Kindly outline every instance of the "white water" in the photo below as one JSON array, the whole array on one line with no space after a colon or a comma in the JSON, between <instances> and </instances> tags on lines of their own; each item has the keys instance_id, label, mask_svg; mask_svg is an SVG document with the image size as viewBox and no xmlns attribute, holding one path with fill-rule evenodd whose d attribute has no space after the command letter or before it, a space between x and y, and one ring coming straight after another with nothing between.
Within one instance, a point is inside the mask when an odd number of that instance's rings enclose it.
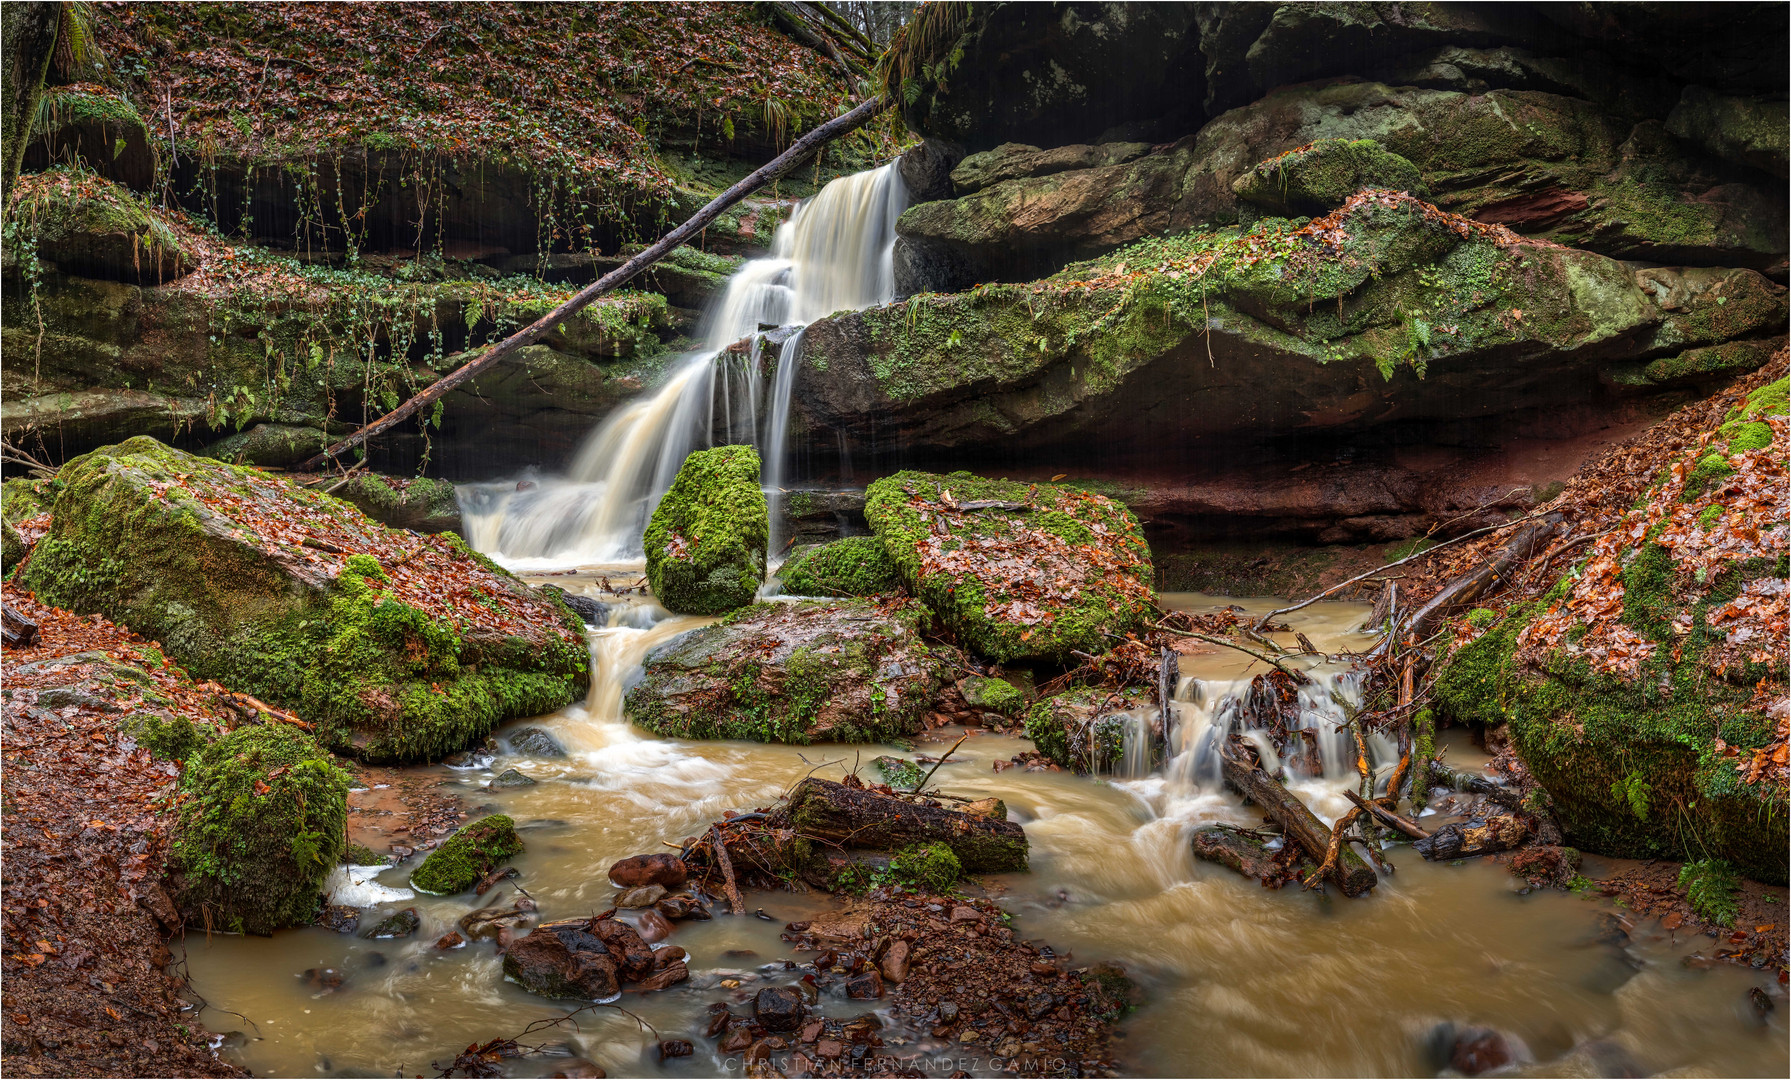
<instances>
[{"instance_id":1,"label":"white water","mask_svg":"<svg viewBox=\"0 0 1791 1080\"><path fill-rule=\"evenodd\" d=\"M625 562L641 558L640 539L652 511L690 452L714 444L750 442L760 449L774 524L779 518L792 390L801 336L799 331L782 341L767 414L762 399L762 328L806 324L837 311L870 307L892 299L894 226L908 198L894 164L832 181L777 230L769 257L748 262L730 279L723 295L704 317L702 348L672 360L672 372L661 387L616 411L587 438L566 476L464 486L460 493L465 528L472 547L518 568ZM744 353L728 351L731 345L750 340ZM773 551L780 550L782 537L772 536Z\"/></svg>"}]
</instances>

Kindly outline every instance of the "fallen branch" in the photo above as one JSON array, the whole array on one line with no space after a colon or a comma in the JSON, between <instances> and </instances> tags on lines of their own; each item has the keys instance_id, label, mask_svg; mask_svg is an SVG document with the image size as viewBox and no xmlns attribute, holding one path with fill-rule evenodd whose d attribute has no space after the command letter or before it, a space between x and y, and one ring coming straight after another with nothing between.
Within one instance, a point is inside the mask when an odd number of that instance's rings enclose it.
<instances>
[{"instance_id":1,"label":"fallen branch","mask_svg":"<svg viewBox=\"0 0 1791 1080\"><path fill-rule=\"evenodd\" d=\"M746 912L740 894L729 854L716 826L711 825L710 832L713 847L724 877L724 884L732 915L740 916Z\"/></svg>"},{"instance_id":2,"label":"fallen branch","mask_svg":"<svg viewBox=\"0 0 1791 1080\"><path fill-rule=\"evenodd\" d=\"M4 605L0 610L0 634L5 646L16 648L28 647L36 642L39 630L37 623L9 605Z\"/></svg>"},{"instance_id":3,"label":"fallen branch","mask_svg":"<svg viewBox=\"0 0 1791 1080\"><path fill-rule=\"evenodd\" d=\"M958 739L934 765L913 790L917 793L923 790L932 777L968 737L968 732Z\"/></svg>"},{"instance_id":4,"label":"fallen branch","mask_svg":"<svg viewBox=\"0 0 1791 1080\"><path fill-rule=\"evenodd\" d=\"M246 693L234 691L226 691L223 696L233 705L239 708L263 714L278 721L296 726L311 731L312 725L289 712L273 707Z\"/></svg>"},{"instance_id":5,"label":"fallen branch","mask_svg":"<svg viewBox=\"0 0 1791 1080\"><path fill-rule=\"evenodd\" d=\"M1527 526L1508 542L1496 557L1444 586L1377 647L1383 651L1401 637L1424 638L1435 632L1443 620L1476 600L1509 575L1516 566L1528 559L1537 547L1551 536L1562 520L1560 512L1551 512Z\"/></svg>"},{"instance_id":6,"label":"fallen branch","mask_svg":"<svg viewBox=\"0 0 1791 1080\"><path fill-rule=\"evenodd\" d=\"M1260 661L1268 664L1292 678L1299 684L1304 684L1310 680L1303 672L1288 668L1272 657L1224 639L1190 631L1184 631L1165 626L1160 623L1152 623L1152 628L1165 632L1182 636L1233 649L1251 656Z\"/></svg>"},{"instance_id":7,"label":"fallen branch","mask_svg":"<svg viewBox=\"0 0 1791 1080\"><path fill-rule=\"evenodd\" d=\"M1346 790L1344 793L1348 799L1373 816L1385 825L1415 840L1428 838L1431 834L1411 821L1383 805L1381 800L1370 802L1354 792Z\"/></svg>"},{"instance_id":8,"label":"fallen branch","mask_svg":"<svg viewBox=\"0 0 1791 1080\"><path fill-rule=\"evenodd\" d=\"M1298 844L1311 858L1320 862L1321 872L1308 881L1313 882L1324 876L1330 876L1347 897L1359 896L1371 890L1378 880L1374 870L1354 851L1341 843L1341 833L1328 830L1308 807L1258 765L1227 752L1221 755L1223 778L1271 818L1291 841ZM1340 829L1355 819L1346 814L1347 821L1340 821Z\"/></svg>"},{"instance_id":9,"label":"fallen branch","mask_svg":"<svg viewBox=\"0 0 1791 1080\"><path fill-rule=\"evenodd\" d=\"M445 397L447 393L523 347L533 343L604 294L611 292L700 232L729 208L756 190L791 171L823 145L863 125L891 103L879 95L803 135L790 148L725 191L666 236L540 318L427 387L378 420L354 432L300 465L299 471L317 470L349 449L389 429Z\"/></svg>"},{"instance_id":10,"label":"fallen branch","mask_svg":"<svg viewBox=\"0 0 1791 1080\"><path fill-rule=\"evenodd\" d=\"M1413 848L1427 860L1442 861L1473 857L1505 851L1519 846L1528 838L1530 831L1526 823L1516 815L1500 815L1477 822L1444 825L1433 835L1415 843Z\"/></svg>"}]
</instances>

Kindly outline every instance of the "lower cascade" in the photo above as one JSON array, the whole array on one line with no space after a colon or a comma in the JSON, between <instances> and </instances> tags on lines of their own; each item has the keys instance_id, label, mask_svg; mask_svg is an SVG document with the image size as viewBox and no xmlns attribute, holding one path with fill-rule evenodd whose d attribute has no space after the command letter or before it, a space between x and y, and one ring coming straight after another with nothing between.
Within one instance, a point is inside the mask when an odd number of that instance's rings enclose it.
<instances>
[{"instance_id":1,"label":"lower cascade","mask_svg":"<svg viewBox=\"0 0 1791 1080\"><path fill-rule=\"evenodd\" d=\"M728 280L725 292L704 316L703 348L672 359L668 376L658 390L619 409L585 440L565 477L538 477L518 483L463 485L459 493L468 537L476 549L525 566L546 562L607 563L640 559L640 535L653 508L690 451L719 443L752 443L766 461L765 485L775 500L782 487L790 397L803 325L825 315L885 303L895 295L892 259L895 223L908 198L897 167L892 164L832 181L777 229L769 258L753 260ZM767 342L778 339L769 400L762 402ZM772 327L787 328L772 336L760 332Z\"/></svg>"}]
</instances>

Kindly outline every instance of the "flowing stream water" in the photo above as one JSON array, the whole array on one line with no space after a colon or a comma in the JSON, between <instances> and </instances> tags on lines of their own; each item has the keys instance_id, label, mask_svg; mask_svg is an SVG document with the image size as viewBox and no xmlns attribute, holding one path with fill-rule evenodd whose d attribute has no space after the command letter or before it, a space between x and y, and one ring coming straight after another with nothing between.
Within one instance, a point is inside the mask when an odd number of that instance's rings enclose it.
<instances>
[{"instance_id":1,"label":"flowing stream water","mask_svg":"<svg viewBox=\"0 0 1791 1080\"><path fill-rule=\"evenodd\" d=\"M1550 890L1519 896L1520 881L1486 860L1438 866L1397 845L1389 850L1398 872L1359 901L1287 889L1273 891L1190 856L1189 833L1204 823L1254 824L1254 815L1212 781L1198 759L1199 733L1229 709L1230 691L1261 667L1233 653L1184 656L1174 735L1183 752L1162 773L1130 780L991 768L1031 744L991 733L970 738L934 780L953 794L1002 797L1032 843L1031 872L987 879L1024 934L1088 962L1110 958L1125 964L1147 996L1115 1042L1123 1071L1149 1075L1436 1075L1430 1042L1441 1023L1495 1027L1523 1047L1519 1075L1784 1075L1788 1066L1784 1002L1762 1023L1747 1004L1750 986L1774 987L1769 973L1682 963L1714 943L1644 923L1613 943L1605 903ZM474 905L510 902L509 884L480 899L403 894L414 859L370 883L395 891L363 913L362 929L409 905L424 922L415 938L377 942L313 927L262 938L189 936L184 952L195 987L210 1004L199 1020L230 1037L226 1053L261 1076L428 1076L469 1044L516 1033L532 1020L562 1015L571 1003L545 1001L505 981L491 941L440 952L431 944ZM690 836L726 811L766 806L821 761L828 776L890 748L673 741L634 730L621 713L623 692L650 648L705 622L622 600L608 627L591 633L594 684L587 701L540 720L568 750L566 758L534 759L504 752L480 769L422 769L479 811L512 814L529 849L515 862L544 919L593 914L611 905L604 871L614 860ZM745 1003L760 985L786 983L781 926L836 904L823 894L758 893L747 904L770 915L681 923L670 942L690 950L691 982L654 995L625 994L619 1003L658 1031L643 1032L629 1016L602 1009L539 1037L619 1075L728 1075L731 1069L699 1031L709 1001ZM1322 603L1288 618L1323 649L1356 645L1362 605ZM1326 819L1343 811L1349 778L1314 776L1294 786ZM892 1052L940 1057L953 1051L885 1016ZM697 1054L661 1065L652 1049L661 1037L691 1037ZM512 766L540 782L532 787L489 792L483 785ZM536 1056L505 1063L511 1075L547 1075L565 1062ZM824 996L823 1011L852 1016L871 1004ZM552 581L595 596L596 571ZM1167 595L1166 604L1210 608L1213 598ZM1452 742L1449 760L1474 766L1472 746ZM341 987L328 990L306 972L340 972Z\"/></svg>"},{"instance_id":2,"label":"flowing stream water","mask_svg":"<svg viewBox=\"0 0 1791 1080\"><path fill-rule=\"evenodd\" d=\"M774 530L778 527L790 399L802 326L831 313L885 303L894 296L893 251L895 221L907 204L907 193L894 164L833 180L776 231L770 257L750 261L731 277L719 301L705 314L702 348L673 359L667 380L655 391L619 408L585 440L565 477L541 477L523 486L513 482L463 486L460 496L467 535L474 548L519 567L603 562L640 558L640 537L653 509L690 451L720 442L750 442L761 450ZM763 328L784 327L768 403L762 400ZM751 342L743 353L729 350L742 340ZM772 552L782 550L781 537L772 536Z\"/></svg>"}]
</instances>

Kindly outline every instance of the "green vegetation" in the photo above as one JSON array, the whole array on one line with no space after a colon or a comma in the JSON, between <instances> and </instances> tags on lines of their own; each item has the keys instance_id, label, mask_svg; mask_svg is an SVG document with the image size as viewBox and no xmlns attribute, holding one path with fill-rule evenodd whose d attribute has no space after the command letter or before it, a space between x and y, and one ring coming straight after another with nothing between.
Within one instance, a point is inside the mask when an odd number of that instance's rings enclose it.
<instances>
[{"instance_id":1,"label":"green vegetation","mask_svg":"<svg viewBox=\"0 0 1791 1080\"><path fill-rule=\"evenodd\" d=\"M1133 688L1121 690L1082 686L1036 703L1025 714L1025 731L1040 753L1062 768L1080 774L1115 774L1124 759L1125 712L1148 705L1149 691Z\"/></svg>"},{"instance_id":2,"label":"green vegetation","mask_svg":"<svg viewBox=\"0 0 1791 1080\"><path fill-rule=\"evenodd\" d=\"M932 893L947 893L954 887L962 874L961 863L957 856L947 844L935 841L930 843L908 847L897 853L890 861L888 877L895 882Z\"/></svg>"},{"instance_id":3,"label":"green vegetation","mask_svg":"<svg viewBox=\"0 0 1791 1080\"><path fill-rule=\"evenodd\" d=\"M463 827L431 853L410 877L411 887L436 896L465 892L509 858L523 851L523 846L516 834L513 819L498 813L479 819Z\"/></svg>"},{"instance_id":4,"label":"green vegetation","mask_svg":"<svg viewBox=\"0 0 1791 1080\"><path fill-rule=\"evenodd\" d=\"M1682 866L1678 879L1679 886L1686 890L1687 899L1696 914L1705 921L1723 926L1732 925L1737 909L1737 896L1740 886L1733 868L1724 860L1709 858L1695 862L1689 862Z\"/></svg>"},{"instance_id":5,"label":"green vegetation","mask_svg":"<svg viewBox=\"0 0 1791 1080\"><path fill-rule=\"evenodd\" d=\"M849 537L812 548L791 559L779 572L785 591L793 595L831 597L861 597L881 595L900 591L901 585L895 566L877 537Z\"/></svg>"},{"instance_id":6,"label":"green vegetation","mask_svg":"<svg viewBox=\"0 0 1791 1080\"><path fill-rule=\"evenodd\" d=\"M960 680L959 687L969 705L1004 715L1014 715L1026 705L1026 694L1004 679L972 675Z\"/></svg>"},{"instance_id":7,"label":"green vegetation","mask_svg":"<svg viewBox=\"0 0 1791 1080\"><path fill-rule=\"evenodd\" d=\"M655 510L643 538L647 559L647 576L655 597L671 611L700 615L717 615L751 604L764 577L769 530L768 508L760 484L760 459L752 446L723 446L689 454L671 486Z\"/></svg>"},{"instance_id":8,"label":"green vegetation","mask_svg":"<svg viewBox=\"0 0 1791 1080\"><path fill-rule=\"evenodd\" d=\"M169 865L177 885L177 901L195 925L215 930L260 933L310 923L317 910L322 882L342 854L349 780L307 734L287 725L273 724L239 728L204 749L190 762L182 777Z\"/></svg>"},{"instance_id":9,"label":"green vegetation","mask_svg":"<svg viewBox=\"0 0 1791 1080\"><path fill-rule=\"evenodd\" d=\"M1416 166L1404 157L1387 151L1375 140L1322 139L1259 164L1239 177L1232 186L1240 198L1283 216L1324 214L1342 205L1354 193L1364 188L1391 189L1426 198L1429 193Z\"/></svg>"}]
</instances>

